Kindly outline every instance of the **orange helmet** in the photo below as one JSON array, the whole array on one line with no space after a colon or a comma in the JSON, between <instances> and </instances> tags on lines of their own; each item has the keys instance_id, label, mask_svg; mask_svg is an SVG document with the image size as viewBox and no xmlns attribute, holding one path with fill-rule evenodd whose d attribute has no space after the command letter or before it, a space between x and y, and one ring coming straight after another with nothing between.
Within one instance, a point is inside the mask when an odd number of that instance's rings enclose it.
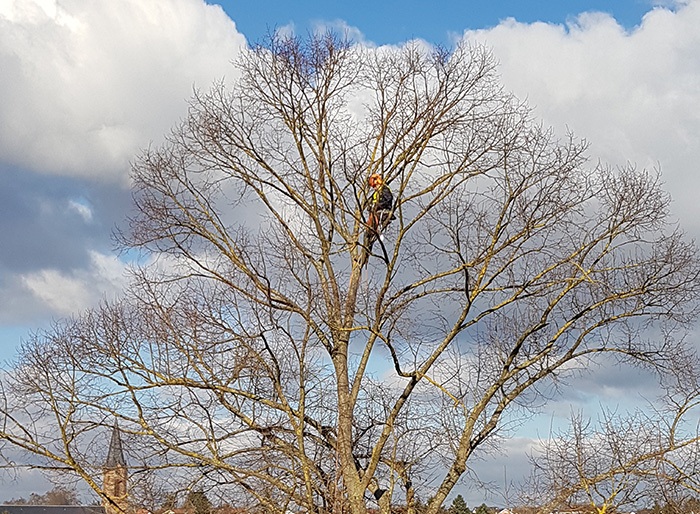
<instances>
[{"instance_id":1,"label":"orange helmet","mask_svg":"<svg viewBox=\"0 0 700 514\"><path fill-rule=\"evenodd\" d=\"M383 180L383 179L379 173L373 173L368 179L368 183L370 187L375 188L382 185L384 181Z\"/></svg>"}]
</instances>

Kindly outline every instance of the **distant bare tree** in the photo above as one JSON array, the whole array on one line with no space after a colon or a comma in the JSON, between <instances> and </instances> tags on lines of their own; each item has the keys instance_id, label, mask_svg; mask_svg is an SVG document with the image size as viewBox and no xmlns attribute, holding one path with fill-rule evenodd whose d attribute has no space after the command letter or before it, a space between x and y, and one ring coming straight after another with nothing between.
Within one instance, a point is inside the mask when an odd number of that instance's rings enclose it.
<instances>
[{"instance_id":1,"label":"distant bare tree","mask_svg":"<svg viewBox=\"0 0 700 514\"><path fill-rule=\"evenodd\" d=\"M80 505L78 494L76 490L72 488L57 486L43 494L35 493L30 494L29 499L21 498L12 499L7 503L17 505L49 505L53 506L70 505Z\"/></svg>"},{"instance_id":2,"label":"distant bare tree","mask_svg":"<svg viewBox=\"0 0 700 514\"><path fill-rule=\"evenodd\" d=\"M188 116L160 148L147 149L133 164L135 212L120 240L127 252L143 251L146 264L134 270L134 283L121 300L95 308L25 342L17 364L3 377L2 438L7 448L22 448L51 466L73 470L99 492L100 442L117 416L136 474L168 472L173 488L227 491L267 512L365 513L370 505L387 514L392 505L405 503L415 512L416 497L432 497L425 512L436 514L476 453L489 448L509 411L542 405L566 376L597 357L624 360L661 372L673 370L688 351L680 334L695 317L699 290L697 250L666 220L668 200L654 172L589 165L585 145L571 137L562 141L533 121L529 109L501 89L492 57L482 48L461 44L449 52L411 43L399 48L364 48L327 33L304 40L278 36L242 55L234 88L218 85L192 99ZM379 172L394 194L393 220L379 234L368 230L368 175Z\"/></svg>"},{"instance_id":3,"label":"distant bare tree","mask_svg":"<svg viewBox=\"0 0 700 514\"><path fill-rule=\"evenodd\" d=\"M699 401L697 377L691 376L681 387L666 388L667 395L662 398L661 406L621 414L605 411L600 421L595 424L578 414L573 416L568 432L554 434L542 443L542 452L533 458L533 470L527 494L528 500L541 506L541 513L556 510L570 510L576 506L584 505L600 514L634 509L659 503L680 512L688 497L700 493L700 436L696 423Z\"/></svg>"}]
</instances>

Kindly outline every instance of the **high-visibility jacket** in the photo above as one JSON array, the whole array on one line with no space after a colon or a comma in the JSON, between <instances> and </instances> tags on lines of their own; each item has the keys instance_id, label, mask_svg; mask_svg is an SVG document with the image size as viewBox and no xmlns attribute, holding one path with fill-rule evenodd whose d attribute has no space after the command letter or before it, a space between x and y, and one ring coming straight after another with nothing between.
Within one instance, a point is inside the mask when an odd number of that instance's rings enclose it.
<instances>
[{"instance_id":1,"label":"high-visibility jacket","mask_svg":"<svg viewBox=\"0 0 700 514\"><path fill-rule=\"evenodd\" d=\"M374 191L372 198L372 205L374 210L379 211L390 211L393 207L393 195L390 190L386 185L382 185Z\"/></svg>"}]
</instances>

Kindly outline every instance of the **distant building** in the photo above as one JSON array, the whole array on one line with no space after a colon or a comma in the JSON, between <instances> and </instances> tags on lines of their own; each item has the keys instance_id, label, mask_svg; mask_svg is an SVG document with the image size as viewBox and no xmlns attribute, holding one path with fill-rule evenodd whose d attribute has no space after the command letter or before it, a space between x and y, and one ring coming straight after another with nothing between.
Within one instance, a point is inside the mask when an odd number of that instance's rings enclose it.
<instances>
[{"instance_id":1,"label":"distant building","mask_svg":"<svg viewBox=\"0 0 700 514\"><path fill-rule=\"evenodd\" d=\"M128 471L123 451L120 433L117 423L115 422L110 441L107 458L103 470L103 491L107 498L103 499L104 514L122 514L128 510L128 491L127 487Z\"/></svg>"},{"instance_id":2,"label":"distant building","mask_svg":"<svg viewBox=\"0 0 700 514\"><path fill-rule=\"evenodd\" d=\"M128 470L124 456L119 428L115 422L111 437L107 457L103 470L103 491L107 498L103 500L102 506L60 505L0 505L0 514L122 514L128 511L128 490L127 486Z\"/></svg>"}]
</instances>

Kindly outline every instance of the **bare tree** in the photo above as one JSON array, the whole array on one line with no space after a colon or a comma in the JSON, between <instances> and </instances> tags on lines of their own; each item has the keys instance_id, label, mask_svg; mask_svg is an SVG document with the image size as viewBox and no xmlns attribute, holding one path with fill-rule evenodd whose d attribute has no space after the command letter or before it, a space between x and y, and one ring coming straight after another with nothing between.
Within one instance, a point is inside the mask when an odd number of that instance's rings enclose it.
<instances>
[{"instance_id":1,"label":"bare tree","mask_svg":"<svg viewBox=\"0 0 700 514\"><path fill-rule=\"evenodd\" d=\"M236 84L231 90L220 84L192 99L188 116L161 147L146 150L133 164L135 212L121 238L126 251L142 250L152 260L134 271L134 283L121 301L96 308L26 342L17 365L5 376L2 440L80 475L99 491L93 474L101 461L97 442L116 415L127 437L132 469L167 473L184 488L227 490L268 512L364 513L374 504L387 514L392 504L414 502L416 487L430 487L427 513L436 514L476 453L489 447L509 411L542 405L566 376L598 356L627 360L659 371L672 370L687 350L678 334L694 319L699 282L695 247L667 222L667 199L654 172L589 165L584 144L570 137L562 141L533 121L529 109L501 89L492 57L483 48L460 45L449 53L412 43L398 49L367 49L327 33L304 40L279 36L243 55ZM367 230L368 175L379 172L395 195L393 218L379 239Z\"/></svg>"},{"instance_id":2,"label":"bare tree","mask_svg":"<svg viewBox=\"0 0 700 514\"><path fill-rule=\"evenodd\" d=\"M621 413L605 411L597 424L579 414L573 415L568 431L556 434L542 442L542 451L532 459L533 470L525 497L541 506L540 511L567 510L582 506L592 509L599 514L634 509L655 504L664 504L678 512L684 512L681 507L689 497L699 492L700 437L696 424L698 401L697 377L691 375L689 380L678 380L673 387L664 387L665 395L647 408Z\"/></svg>"},{"instance_id":3,"label":"bare tree","mask_svg":"<svg viewBox=\"0 0 700 514\"><path fill-rule=\"evenodd\" d=\"M59 506L68 505L80 505L77 491L75 489L61 486L57 486L43 494L31 493L28 499L21 498L9 500L9 504L16 505L53 505Z\"/></svg>"}]
</instances>

